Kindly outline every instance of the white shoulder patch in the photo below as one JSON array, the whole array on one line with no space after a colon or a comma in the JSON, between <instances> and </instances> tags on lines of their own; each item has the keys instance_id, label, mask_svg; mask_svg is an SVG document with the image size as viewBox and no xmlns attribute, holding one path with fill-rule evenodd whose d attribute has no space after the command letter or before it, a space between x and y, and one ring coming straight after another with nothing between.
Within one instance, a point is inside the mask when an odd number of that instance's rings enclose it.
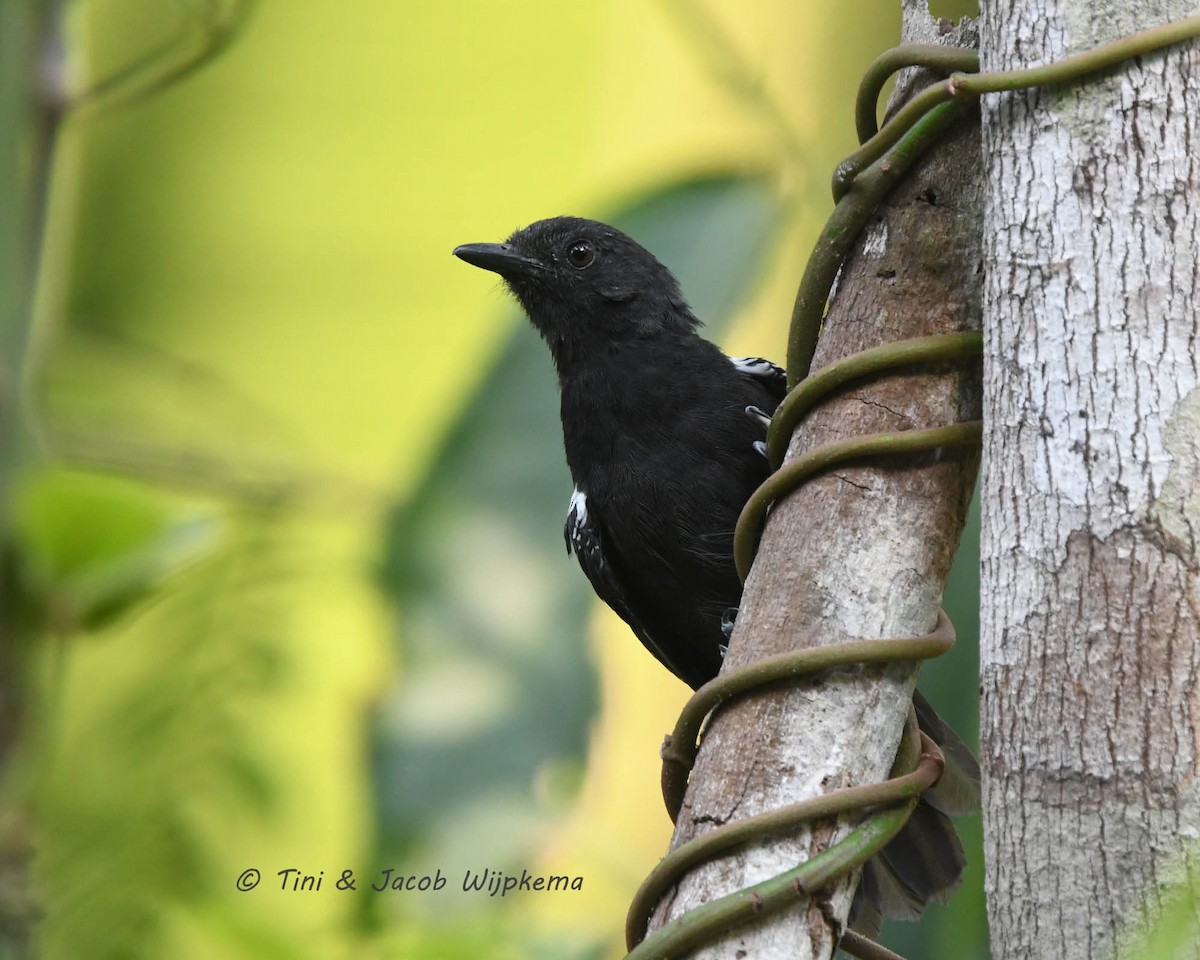
<instances>
[{"instance_id":1,"label":"white shoulder patch","mask_svg":"<svg viewBox=\"0 0 1200 960\"><path fill-rule=\"evenodd\" d=\"M759 377L772 375L781 368L765 359L756 357L729 357L732 364L741 372L753 376Z\"/></svg>"}]
</instances>

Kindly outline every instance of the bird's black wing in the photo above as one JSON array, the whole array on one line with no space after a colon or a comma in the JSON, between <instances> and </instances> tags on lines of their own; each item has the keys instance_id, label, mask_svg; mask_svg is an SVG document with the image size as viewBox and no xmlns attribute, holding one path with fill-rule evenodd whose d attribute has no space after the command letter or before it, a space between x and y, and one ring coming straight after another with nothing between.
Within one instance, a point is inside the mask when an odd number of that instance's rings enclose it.
<instances>
[{"instance_id":1,"label":"bird's black wing","mask_svg":"<svg viewBox=\"0 0 1200 960\"><path fill-rule=\"evenodd\" d=\"M785 370L777 365L765 359L756 357L729 357L730 361L738 371L759 383L773 397L775 405L779 403L787 392L787 378Z\"/></svg>"},{"instance_id":2,"label":"bird's black wing","mask_svg":"<svg viewBox=\"0 0 1200 960\"><path fill-rule=\"evenodd\" d=\"M619 576L610 557L605 553L605 539L601 521L589 507L586 495L577 486L571 498L564 530L564 535L568 553L574 552L582 569L599 597L625 621L643 645L669 670L677 676L681 676L680 670L669 660L659 645L655 643L629 607Z\"/></svg>"}]
</instances>

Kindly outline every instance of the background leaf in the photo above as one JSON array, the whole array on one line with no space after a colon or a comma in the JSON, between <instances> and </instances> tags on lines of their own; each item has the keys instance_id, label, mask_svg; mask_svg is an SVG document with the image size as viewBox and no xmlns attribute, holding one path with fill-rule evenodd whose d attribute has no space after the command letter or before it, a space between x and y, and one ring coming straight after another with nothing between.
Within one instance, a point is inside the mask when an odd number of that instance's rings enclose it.
<instances>
[{"instance_id":1,"label":"background leaf","mask_svg":"<svg viewBox=\"0 0 1200 960\"><path fill-rule=\"evenodd\" d=\"M25 602L42 624L50 623L57 631L94 630L126 611L131 604L148 597L162 578L200 557L214 542L214 522L140 485L109 477L50 469L25 478L10 508L15 519L13 532Z\"/></svg>"}]
</instances>

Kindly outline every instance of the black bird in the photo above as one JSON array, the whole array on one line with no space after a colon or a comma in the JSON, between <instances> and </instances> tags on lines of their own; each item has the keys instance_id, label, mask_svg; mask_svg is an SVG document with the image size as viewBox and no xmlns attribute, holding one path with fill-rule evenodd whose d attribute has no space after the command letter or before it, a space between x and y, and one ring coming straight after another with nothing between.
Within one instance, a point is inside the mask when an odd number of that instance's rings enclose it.
<instances>
[{"instance_id":1,"label":"black bird","mask_svg":"<svg viewBox=\"0 0 1200 960\"><path fill-rule=\"evenodd\" d=\"M537 222L512 234L505 243L462 244L453 253L466 262L500 274L548 345L558 374L566 459L575 484L563 534L594 589L666 668L694 689L713 678L721 667L730 615L736 611L742 590L733 559L733 531L744 502L770 471L763 453L765 429L787 386L783 370L764 359L731 358L695 332L700 323L684 300L675 277L648 251L612 226L580 218L560 217ZM922 725L944 748L949 773L923 799L908 827L864 870L855 925L867 931L878 926L877 906L890 916L917 917L930 897L944 900L958 883L966 859L947 815L977 806L978 767L972 755L918 695L917 704Z\"/></svg>"}]
</instances>

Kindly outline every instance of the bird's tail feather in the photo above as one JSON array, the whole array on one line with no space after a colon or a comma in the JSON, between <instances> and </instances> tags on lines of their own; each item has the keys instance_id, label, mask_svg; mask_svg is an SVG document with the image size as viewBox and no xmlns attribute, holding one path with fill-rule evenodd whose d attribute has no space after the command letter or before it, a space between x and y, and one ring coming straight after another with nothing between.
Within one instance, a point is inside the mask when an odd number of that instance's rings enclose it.
<instances>
[{"instance_id":1,"label":"bird's tail feather","mask_svg":"<svg viewBox=\"0 0 1200 960\"><path fill-rule=\"evenodd\" d=\"M922 795L906 825L879 854L865 865L850 913L849 926L865 936L876 937L883 917L912 920L919 918L930 899L945 903L960 883L967 859L950 816L973 812L979 808L979 768L976 758L919 693L913 695L919 727L937 743L947 761L940 782Z\"/></svg>"}]
</instances>

